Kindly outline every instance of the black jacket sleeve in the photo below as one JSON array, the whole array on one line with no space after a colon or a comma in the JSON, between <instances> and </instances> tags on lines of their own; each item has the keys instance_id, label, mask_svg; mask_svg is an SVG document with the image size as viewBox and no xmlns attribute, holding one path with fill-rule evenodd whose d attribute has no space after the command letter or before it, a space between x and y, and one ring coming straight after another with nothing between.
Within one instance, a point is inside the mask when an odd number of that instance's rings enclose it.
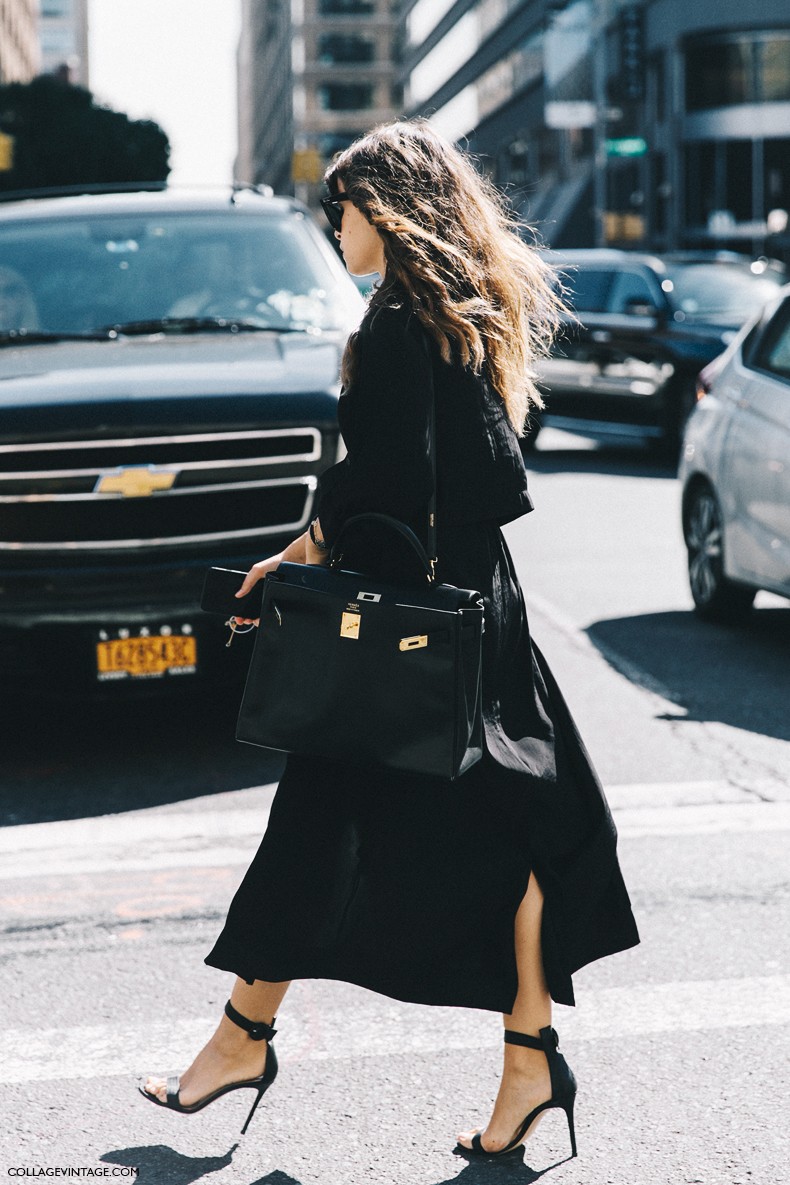
<instances>
[{"instance_id":1,"label":"black jacket sleeve","mask_svg":"<svg viewBox=\"0 0 790 1185\"><path fill-rule=\"evenodd\" d=\"M405 522L425 541L433 480L430 450L431 415L434 395L431 357L424 332L416 318L406 309L381 308L370 312L360 328L353 386L340 399L350 401L342 410L341 420L348 456L325 473L320 480L317 511L325 538L331 545L342 522L353 515L368 512L385 513Z\"/></svg>"}]
</instances>

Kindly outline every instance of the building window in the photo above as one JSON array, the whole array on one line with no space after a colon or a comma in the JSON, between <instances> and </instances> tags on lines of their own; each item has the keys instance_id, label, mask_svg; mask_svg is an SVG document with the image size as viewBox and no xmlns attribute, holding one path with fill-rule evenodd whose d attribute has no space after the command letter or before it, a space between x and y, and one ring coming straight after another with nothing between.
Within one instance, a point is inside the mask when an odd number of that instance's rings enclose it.
<instances>
[{"instance_id":1,"label":"building window","mask_svg":"<svg viewBox=\"0 0 790 1185\"><path fill-rule=\"evenodd\" d=\"M782 37L769 40L763 43L760 63L761 93L762 100L766 102L785 101L790 100L790 37Z\"/></svg>"},{"instance_id":2,"label":"building window","mask_svg":"<svg viewBox=\"0 0 790 1185\"><path fill-rule=\"evenodd\" d=\"M320 135L317 139L318 148L323 160L330 160L351 145L359 137L359 132L347 131Z\"/></svg>"},{"instance_id":3,"label":"building window","mask_svg":"<svg viewBox=\"0 0 790 1185\"><path fill-rule=\"evenodd\" d=\"M375 8L374 0L319 0L319 15L369 15L373 13Z\"/></svg>"},{"instance_id":4,"label":"building window","mask_svg":"<svg viewBox=\"0 0 790 1185\"><path fill-rule=\"evenodd\" d=\"M320 107L325 110L343 111L368 109L373 107L373 84L353 84L329 83L318 86L318 99Z\"/></svg>"},{"instance_id":5,"label":"building window","mask_svg":"<svg viewBox=\"0 0 790 1185\"><path fill-rule=\"evenodd\" d=\"M685 149L685 173L686 193L685 208L687 225L696 230L705 228L713 212L718 208L720 184L718 174L715 144L711 142L702 142L687 145Z\"/></svg>"},{"instance_id":6,"label":"building window","mask_svg":"<svg viewBox=\"0 0 790 1185\"><path fill-rule=\"evenodd\" d=\"M51 28L46 27L41 30L39 40L42 53L48 58L59 57L65 60L75 53L74 33L69 27L56 26Z\"/></svg>"},{"instance_id":7,"label":"building window","mask_svg":"<svg viewBox=\"0 0 790 1185\"><path fill-rule=\"evenodd\" d=\"M777 33L731 36L701 40L689 46L686 52L686 105L689 112L750 103L790 101L790 34Z\"/></svg>"},{"instance_id":8,"label":"building window","mask_svg":"<svg viewBox=\"0 0 790 1185\"><path fill-rule=\"evenodd\" d=\"M346 35L334 33L326 33L319 38L318 49L318 57L320 62L327 64L362 63L369 63L373 61L375 56L375 43L369 38L353 35Z\"/></svg>"},{"instance_id":9,"label":"building window","mask_svg":"<svg viewBox=\"0 0 790 1185\"><path fill-rule=\"evenodd\" d=\"M764 187L766 214L775 209L790 211L790 139L767 139L764 143Z\"/></svg>"},{"instance_id":10,"label":"building window","mask_svg":"<svg viewBox=\"0 0 790 1185\"><path fill-rule=\"evenodd\" d=\"M782 177L781 166L777 169L782 153L773 151L764 152L764 145L786 146L788 141L719 140L695 142L687 145L685 161L686 185L686 224L696 234L702 232L724 240L739 226L764 220L769 208L775 207L781 194ZM774 177L774 195L759 196L760 183ZM763 172L763 160L767 165L769 159L772 164Z\"/></svg>"},{"instance_id":11,"label":"building window","mask_svg":"<svg viewBox=\"0 0 790 1185\"><path fill-rule=\"evenodd\" d=\"M752 92L751 80L753 72L753 45L744 39L721 44L700 46L689 50L686 57L686 107L691 111L746 103L750 101Z\"/></svg>"},{"instance_id":12,"label":"building window","mask_svg":"<svg viewBox=\"0 0 790 1185\"><path fill-rule=\"evenodd\" d=\"M653 232L657 235L664 235L668 228L668 199L671 194L667 180L667 164L665 154L657 153L651 156L649 160L650 176L651 180L647 190L651 204L651 222Z\"/></svg>"},{"instance_id":13,"label":"building window","mask_svg":"<svg viewBox=\"0 0 790 1185\"><path fill-rule=\"evenodd\" d=\"M721 184L719 208L728 211L737 222L747 222L757 215L752 206L753 197L752 188L753 152L753 142L749 140L731 140L723 143L724 160L718 171L721 177Z\"/></svg>"}]
</instances>

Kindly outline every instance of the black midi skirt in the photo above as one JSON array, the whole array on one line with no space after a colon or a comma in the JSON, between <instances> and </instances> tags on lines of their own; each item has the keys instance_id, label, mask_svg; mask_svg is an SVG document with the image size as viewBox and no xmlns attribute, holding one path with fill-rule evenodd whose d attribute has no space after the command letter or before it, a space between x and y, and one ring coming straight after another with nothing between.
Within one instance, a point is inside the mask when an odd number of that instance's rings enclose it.
<instances>
[{"instance_id":1,"label":"black midi skirt","mask_svg":"<svg viewBox=\"0 0 790 1185\"><path fill-rule=\"evenodd\" d=\"M638 936L616 855L616 832L599 782L557 684L530 636L524 602L509 552L498 526L484 523L445 528L439 536L440 580L484 595L483 694L485 749L482 760L454 782L364 766L289 757L273 803L266 834L232 902L224 928L205 962L250 981L325 978L350 982L405 1001L511 1011L518 988L513 921L533 873L544 892L542 951L548 989L557 1003L574 1004L572 973L588 962L637 944Z\"/></svg>"}]
</instances>

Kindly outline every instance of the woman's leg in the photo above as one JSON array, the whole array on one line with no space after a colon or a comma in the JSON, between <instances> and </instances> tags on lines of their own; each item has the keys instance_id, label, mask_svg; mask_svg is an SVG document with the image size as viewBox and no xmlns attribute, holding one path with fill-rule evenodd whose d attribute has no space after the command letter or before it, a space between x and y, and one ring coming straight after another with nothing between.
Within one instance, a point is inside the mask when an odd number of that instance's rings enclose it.
<instances>
[{"instance_id":1,"label":"woman's leg","mask_svg":"<svg viewBox=\"0 0 790 1185\"><path fill-rule=\"evenodd\" d=\"M256 1077L263 1073L268 1042L250 1040L249 1034L223 1015L217 1030L180 1079L179 1099L182 1104L189 1106L223 1085ZM231 995L231 1003L246 1019L271 1023L289 986L289 981L274 983L256 980L251 985L237 977ZM144 1086L145 1090L166 1102L166 1079L149 1077Z\"/></svg>"},{"instance_id":2,"label":"woman's leg","mask_svg":"<svg viewBox=\"0 0 790 1185\"><path fill-rule=\"evenodd\" d=\"M518 992L512 1013L504 1016L504 1028L538 1037L540 1029L551 1024L551 1000L546 984L541 953L541 929L543 894L533 874L515 919L515 945L518 975ZM523 1120L533 1108L551 1097L551 1083L546 1055L541 1051L505 1043L503 1073L492 1116L482 1134L483 1147L490 1152L498 1151L510 1142ZM459 1144L471 1148L471 1140L477 1128L459 1135Z\"/></svg>"}]
</instances>

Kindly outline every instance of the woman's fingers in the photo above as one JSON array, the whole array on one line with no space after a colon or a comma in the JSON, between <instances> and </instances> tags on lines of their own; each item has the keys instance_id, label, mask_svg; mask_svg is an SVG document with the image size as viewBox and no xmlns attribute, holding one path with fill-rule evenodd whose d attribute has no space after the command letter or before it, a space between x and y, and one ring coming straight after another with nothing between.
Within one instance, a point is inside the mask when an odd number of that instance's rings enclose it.
<instances>
[{"instance_id":1,"label":"woman's fingers","mask_svg":"<svg viewBox=\"0 0 790 1185\"><path fill-rule=\"evenodd\" d=\"M255 564L247 574L240 588L235 594L235 598L240 598L247 594L252 589L256 583L262 579L263 574L259 569L259 565Z\"/></svg>"}]
</instances>

